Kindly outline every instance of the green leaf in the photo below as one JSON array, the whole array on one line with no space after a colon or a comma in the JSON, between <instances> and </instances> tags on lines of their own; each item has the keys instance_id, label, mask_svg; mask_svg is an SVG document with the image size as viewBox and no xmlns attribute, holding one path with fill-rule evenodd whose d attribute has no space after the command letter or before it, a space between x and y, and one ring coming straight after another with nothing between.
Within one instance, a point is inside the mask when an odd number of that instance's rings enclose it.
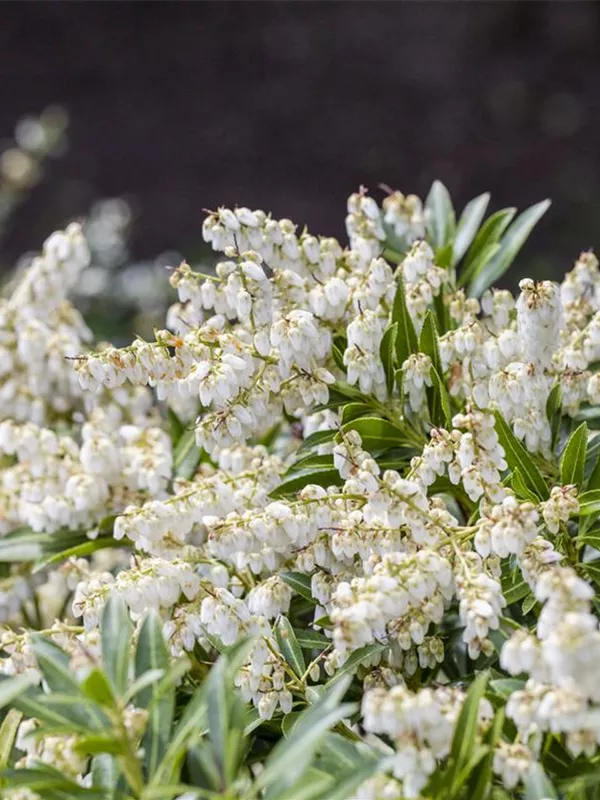
<instances>
[{"instance_id":1,"label":"green leaf","mask_svg":"<svg viewBox=\"0 0 600 800\"><path fill-rule=\"evenodd\" d=\"M522 615L527 615L536 605L537 601L535 595L532 593L528 594L523 601L521 608Z\"/></svg>"},{"instance_id":2,"label":"green leaf","mask_svg":"<svg viewBox=\"0 0 600 800\"><path fill-rule=\"evenodd\" d=\"M153 776L167 749L170 739L174 712L175 696L174 689L163 692L161 698L154 702L158 686L152 685L144 688L137 694L136 703L140 707L149 709L146 730L143 738L144 762L149 777ZM156 613L152 612L145 617L141 627L135 654L135 674L137 679L150 670L167 670L169 666L169 656L162 633L160 621Z\"/></svg>"},{"instance_id":3,"label":"green leaf","mask_svg":"<svg viewBox=\"0 0 600 800\"><path fill-rule=\"evenodd\" d=\"M212 667L208 675L206 700L210 742L214 762L221 776L221 785L224 789L227 785L226 769L229 719L228 689L226 681L227 660L222 655Z\"/></svg>"},{"instance_id":4,"label":"green leaf","mask_svg":"<svg viewBox=\"0 0 600 800\"><path fill-rule=\"evenodd\" d=\"M336 784L336 780L331 776L313 767L309 767L294 784L287 789L283 794L277 796L277 800L319 800L324 797L329 797L332 787Z\"/></svg>"},{"instance_id":5,"label":"green leaf","mask_svg":"<svg viewBox=\"0 0 600 800\"><path fill-rule=\"evenodd\" d=\"M525 800L558 800L559 795L547 776L542 766L538 763L533 763L524 779L525 793Z\"/></svg>"},{"instance_id":6,"label":"green leaf","mask_svg":"<svg viewBox=\"0 0 600 800\"><path fill-rule=\"evenodd\" d=\"M467 763L471 752L474 747L476 740L479 709L480 703L485 694L489 673L483 672L476 677L469 689L455 727L451 748L447 776L448 784L453 787L459 776L460 772Z\"/></svg>"},{"instance_id":7,"label":"green leaf","mask_svg":"<svg viewBox=\"0 0 600 800\"><path fill-rule=\"evenodd\" d=\"M600 528L594 528L582 533L580 532L577 538L577 543L582 546L585 545L600 551Z\"/></svg>"},{"instance_id":8,"label":"green leaf","mask_svg":"<svg viewBox=\"0 0 600 800\"><path fill-rule=\"evenodd\" d=\"M23 712L26 716L36 718L42 722L47 723L46 728L84 734L103 728L107 718L97 720L90 712L99 711L83 694L74 696L56 692L46 696L39 692L22 694L13 700L14 707Z\"/></svg>"},{"instance_id":9,"label":"green leaf","mask_svg":"<svg viewBox=\"0 0 600 800\"><path fill-rule=\"evenodd\" d=\"M600 489L591 489L593 490L586 491L579 495L579 499L580 505L579 516L588 516L597 514L600 510Z\"/></svg>"},{"instance_id":10,"label":"green leaf","mask_svg":"<svg viewBox=\"0 0 600 800\"><path fill-rule=\"evenodd\" d=\"M429 240L436 251L453 240L456 225L453 205L448 190L441 181L435 180L425 201L425 208Z\"/></svg>"},{"instance_id":11,"label":"green leaf","mask_svg":"<svg viewBox=\"0 0 600 800\"><path fill-rule=\"evenodd\" d=\"M311 593L311 580L310 576L297 572L288 571L279 573L279 577L298 594L316 605L316 602Z\"/></svg>"},{"instance_id":12,"label":"green leaf","mask_svg":"<svg viewBox=\"0 0 600 800\"><path fill-rule=\"evenodd\" d=\"M587 489L595 489L600 488L600 435L594 435L588 442L585 467L584 468L584 480Z\"/></svg>"},{"instance_id":13,"label":"green leaf","mask_svg":"<svg viewBox=\"0 0 600 800\"><path fill-rule=\"evenodd\" d=\"M103 799L106 795L99 789L85 788L65 777L58 771L46 765L34 767L27 767L5 770L3 776L10 788L25 787L38 794L46 800L87 800L93 798Z\"/></svg>"},{"instance_id":14,"label":"green leaf","mask_svg":"<svg viewBox=\"0 0 600 800\"><path fill-rule=\"evenodd\" d=\"M42 544L44 539L48 537L48 533L40 534L27 530L12 533L0 538L0 562L9 563L34 561L42 556Z\"/></svg>"},{"instance_id":15,"label":"green leaf","mask_svg":"<svg viewBox=\"0 0 600 800\"><path fill-rule=\"evenodd\" d=\"M109 549L124 548L132 543L127 539L117 540L112 536L103 535L91 540L89 539L81 543L40 559L36 559L36 563L32 573L35 574L56 563L65 561L71 558L80 558L88 556L102 549Z\"/></svg>"},{"instance_id":16,"label":"green leaf","mask_svg":"<svg viewBox=\"0 0 600 800\"><path fill-rule=\"evenodd\" d=\"M473 277L480 273L497 253L500 248L500 244L494 242L486 245L482 248L468 265L462 269L461 273L457 281L457 288L461 288L469 283Z\"/></svg>"},{"instance_id":17,"label":"green leaf","mask_svg":"<svg viewBox=\"0 0 600 800\"><path fill-rule=\"evenodd\" d=\"M363 447L368 450L385 449L395 445L400 445L406 443L406 436L402 431L386 420L382 418L374 416L360 417L345 424L341 429L345 432L351 430L358 432L361 438Z\"/></svg>"},{"instance_id":18,"label":"green leaf","mask_svg":"<svg viewBox=\"0 0 600 800\"><path fill-rule=\"evenodd\" d=\"M596 561L588 562L583 565L583 569L585 573L586 578L596 585L595 586L600 588L600 563Z\"/></svg>"},{"instance_id":19,"label":"green leaf","mask_svg":"<svg viewBox=\"0 0 600 800\"><path fill-rule=\"evenodd\" d=\"M342 426L358 418L373 414L373 408L365 403L355 402L351 402L343 407L340 416L340 422Z\"/></svg>"},{"instance_id":20,"label":"green leaf","mask_svg":"<svg viewBox=\"0 0 600 800\"><path fill-rule=\"evenodd\" d=\"M337 430L327 430L323 431L317 431L305 438L302 443L298 451L298 453L317 447L322 444L325 444L332 441L337 434Z\"/></svg>"},{"instance_id":21,"label":"green leaf","mask_svg":"<svg viewBox=\"0 0 600 800\"><path fill-rule=\"evenodd\" d=\"M379 643L366 645L356 650L346 659L333 676L325 685L325 689L328 691L340 681L355 673L357 668L364 662L371 659L386 649L386 645Z\"/></svg>"},{"instance_id":22,"label":"green leaf","mask_svg":"<svg viewBox=\"0 0 600 800\"><path fill-rule=\"evenodd\" d=\"M440 356L438 343L439 339L436 324L435 317L431 310L427 310L423 323L419 339L419 351L429 356L433 366L437 371L440 376L444 375Z\"/></svg>"},{"instance_id":23,"label":"green leaf","mask_svg":"<svg viewBox=\"0 0 600 800\"><path fill-rule=\"evenodd\" d=\"M330 646L332 643L331 639L316 631L309 629L302 629L294 628L294 634L301 648L306 649L315 649L322 650Z\"/></svg>"},{"instance_id":24,"label":"green leaf","mask_svg":"<svg viewBox=\"0 0 600 800\"><path fill-rule=\"evenodd\" d=\"M500 241L500 249L484 268L472 280L469 290L470 297L479 297L496 281L505 273L529 236L535 226L550 206L550 200L545 200L532 206L518 216L516 220L512 223Z\"/></svg>"},{"instance_id":25,"label":"green leaf","mask_svg":"<svg viewBox=\"0 0 600 800\"><path fill-rule=\"evenodd\" d=\"M306 486L312 484L326 487L340 485L343 483L338 471L334 468L326 467L321 468L311 468L305 471L294 473L293 477L283 482L270 493L270 497L274 499L296 494Z\"/></svg>"},{"instance_id":26,"label":"green leaf","mask_svg":"<svg viewBox=\"0 0 600 800\"><path fill-rule=\"evenodd\" d=\"M108 732L104 734L93 734L81 737L77 741L75 748L78 753L85 755L98 755L102 754L117 755L125 755L127 751L127 747L125 741L116 737L113 732Z\"/></svg>"},{"instance_id":27,"label":"green leaf","mask_svg":"<svg viewBox=\"0 0 600 800\"><path fill-rule=\"evenodd\" d=\"M445 384L436 369L432 366L430 372L432 383L432 387L427 390L431 421L438 427L449 427L451 422L452 414L450 401L450 397Z\"/></svg>"},{"instance_id":28,"label":"green leaf","mask_svg":"<svg viewBox=\"0 0 600 800\"><path fill-rule=\"evenodd\" d=\"M68 529L64 528L50 534L44 533L36 533L28 529L19 530L0 538L0 562L7 563L25 561L34 561L65 550L89 541L85 531Z\"/></svg>"},{"instance_id":29,"label":"green leaf","mask_svg":"<svg viewBox=\"0 0 600 800\"><path fill-rule=\"evenodd\" d=\"M511 476L511 483L513 490L518 498L524 500L532 502L536 504L539 502L538 496L529 488L517 466L515 467Z\"/></svg>"},{"instance_id":30,"label":"green leaf","mask_svg":"<svg viewBox=\"0 0 600 800\"><path fill-rule=\"evenodd\" d=\"M491 215L482 225L473 242L465 259L458 284L459 287L467 284L481 271L491 258L500 248L498 241L516 214L516 208L505 208Z\"/></svg>"},{"instance_id":31,"label":"green leaf","mask_svg":"<svg viewBox=\"0 0 600 800\"><path fill-rule=\"evenodd\" d=\"M310 468L316 468L320 469L326 467L332 469L334 468L333 456L330 454L309 454L293 463L286 472L283 477L284 480L300 472L305 472Z\"/></svg>"},{"instance_id":32,"label":"green leaf","mask_svg":"<svg viewBox=\"0 0 600 800\"><path fill-rule=\"evenodd\" d=\"M26 675L21 675L9 678L0 674L0 709L11 703L18 697L38 682L31 677Z\"/></svg>"},{"instance_id":33,"label":"green leaf","mask_svg":"<svg viewBox=\"0 0 600 800\"><path fill-rule=\"evenodd\" d=\"M465 207L458 222L453 247L453 255L452 266L455 266L461 259L467 251L478 231L488 206L490 199L490 193L484 193L470 201Z\"/></svg>"},{"instance_id":34,"label":"green leaf","mask_svg":"<svg viewBox=\"0 0 600 800\"><path fill-rule=\"evenodd\" d=\"M508 699L515 691L519 691L523 689L525 685L525 681L523 680L512 678L508 678L504 679L498 679L490 681L490 688L497 694L504 699Z\"/></svg>"},{"instance_id":35,"label":"green leaf","mask_svg":"<svg viewBox=\"0 0 600 800\"><path fill-rule=\"evenodd\" d=\"M550 392L546 404L546 412L548 420L550 424L552 437L551 442L552 451L555 448L557 441L560 428L562 405L562 392L560 383L557 383Z\"/></svg>"},{"instance_id":36,"label":"green leaf","mask_svg":"<svg viewBox=\"0 0 600 800\"><path fill-rule=\"evenodd\" d=\"M201 458L202 451L200 447L196 444L195 429L188 429L183 434L179 440L174 450L174 470L175 476L190 479L195 473Z\"/></svg>"},{"instance_id":37,"label":"green leaf","mask_svg":"<svg viewBox=\"0 0 600 800\"><path fill-rule=\"evenodd\" d=\"M81 689L86 696L99 705L112 708L116 706L115 698L112 687L104 673L99 668L93 668L82 681L81 685Z\"/></svg>"},{"instance_id":38,"label":"green leaf","mask_svg":"<svg viewBox=\"0 0 600 800\"><path fill-rule=\"evenodd\" d=\"M523 578L521 572L516 568L511 568L508 564L504 570L501 578L502 590L503 594L508 605L518 602L524 598L530 591L530 587Z\"/></svg>"},{"instance_id":39,"label":"green leaf","mask_svg":"<svg viewBox=\"0 0 600 800\"><path fill-rule=\"evenodd\" d=\"M584 421L573 433L570 437L564 449L560 459L560 467L561 481L563 486L573 484L580 488L582 484L584 476L584 468L587 448L588 432L587 425Z\"/></svg>"},{"instance_id":40,"label":"green leaf","mask_svg":"<svg viewBox=\"0 0 600 800\"><path fill-rule=\"evenodd\" d=\"M70 667L70 660L67 654L51 641L37 634L32 637L32 649L35 655L37 664L42 673L44 678L52 692L59 692L76 695L80 694L80 688L73 672Z\"/></svg>"},{"instance_id":41,"label":"green leaf","mask_svg":"<svg viewBox=\"0 0 600 800\"><path fill-rule=\"evenodd\" d=\"M505 451L505 459L510 469L518 468L526 484L540 499L544 500L548 498L549 494L548 488L544 479L528 452L515 436L507 423L499 412L495 412L495 425L500 444Z\"/></svg>"},{"instance_id":42,"label":"green leaf","mask_svg":"<svg viewBox=\"0 0 600 800\"><path fill-rule=\"evenodd\" d=\"M117 787L121 773L118 763L116 758L107 753L102 753L95 756L92 760L91 772L92 778L92 786L95 788L102 788L105 792L105 800L115 800Z\"/></svg>"},{"instance_id":43,"label":"green leaf","mask_svg":"<svg viewBox=\"0 0 600 800\"><path fill-rule=\"evenodd\" d=\"M206 683L200 685L186 705L182 716L171 735L168 748L151 782L160 785L172 774L177 773L177 768L191 744L196 739L200 737L207 732L207 700Z\"/></svg>"},{"instance_id":44,"label":"green leaf","mask_svg":"<svg viewBox=\"0 0 600 800\"><path fill-rule=\"evenodd\" d=\"M333 343L332 346L332 352L334 363L345 375L346 371L346 367L344 363L344 353L337 344Z\"/></svg>"},{"instance_id":45,"label":"green leaf","mask_svg":"<svg viewBox=\"0 0 600 800\"><path fill-rule=\"evenodd\" d=\"M353 704L345 704L339 705L340 693L345 693L348 684L341 683L338 688L327 693L316 703L303 712L291 732L289 738L281 738L272 750L264 763L264 768L256 778L254 786L256 792L268 787L265 797L271 800L281 797L283 791L293 785L308 768L321 741L327 731L340 720L354 712L357 707Z\"/></svg>"},{"instance_id":46,"label":"green leaf","mask_svg":"<svg viewBox=\"0 0 600 800\"><path fill-rule=\"evenodd\" d=\"M10 755L23 714L18 710L11 708L6 715L0 727L0 771L4 770L9 761ZM2 783L0 778L0 785Z\"/></svg>"},{"instance_id":47,"label":"green leaf","mask_svg":"<svg viewBox=\"0 0 600 800\"><path fill-rule=\"evenodd\" d=\"M120 595L113 593L109 597L103 609L100 626L102 659L106 672L113 685L115 693L122 695L127 689L131 659L131 652L133 629L127 608Z\"/></svg>"},{"instance_id":48,"label":"green leaf","mask_svg":"<svg viewBox=\"0 0 600 800\"><path fill-rule=\"evenodd\" d=\"M305 662L301 647L297 640L292 627L289 621L285 616L281 616L278 621L275 630L276 639L281 653L287 662L299 678L303 676L306 669Z\"/></svg>"},{"instance_id":49,"label":"green leaf","mask_svg":"<svg viewBox=\"0 0 600 800\"><path fill-rule=\"evenodd\" d=\"M405 360L412 354L418 351L418 344L417 335L406 305L405 292L400 269L396 274L397 287L392 310L392 324L397 323L396 348L396 364L401 368Z\"/></svg>"},{"instance_id":50,"label":"green leaf","mask_svg":"<svg viewBox=\"0 0 600 800\"><path fill-rule=\"evenodd\" d=\"M394 321L386 330L383 335L380 346L380 355L386 376L386 380L388 391L391 394L393 390L395 377L395 363L396 341L398 330L398 323Z\"/></svg>"}]
</instances>

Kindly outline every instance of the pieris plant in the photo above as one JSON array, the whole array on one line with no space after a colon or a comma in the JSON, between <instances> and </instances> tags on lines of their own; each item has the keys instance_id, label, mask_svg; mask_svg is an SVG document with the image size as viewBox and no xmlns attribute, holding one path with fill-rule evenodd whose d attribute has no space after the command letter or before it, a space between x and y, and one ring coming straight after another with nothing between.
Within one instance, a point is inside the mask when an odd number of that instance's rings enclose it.
<instances>
[{"instance_id":1,"label":"pieris plant","mask_svg":"<svg viewBox=\"0 0 600 800\"><path fill-rule=\"evenodd\" d=\"M6 800L98 798L102 800L484 800L600 799L600 639L597 590L600 579L600 272L594 253L582 252L563 282L521 280L517 295L496 287L548 206L544 201L520 213L509 207L488 215L489 195L476 196L457 216L446 188L436 181L425 201L390 189L380 205L364 188L347 200L347 246L256 210L220 208L207 214L202 235L219 257L214 273L202 274L184 261L170 276L180 298L150 342L137 338L126 348L97 343L68 296L91 259L83 230L76 223L52 236L0 306L0 618L1 792Z\"/></svg>"}]
</instances>

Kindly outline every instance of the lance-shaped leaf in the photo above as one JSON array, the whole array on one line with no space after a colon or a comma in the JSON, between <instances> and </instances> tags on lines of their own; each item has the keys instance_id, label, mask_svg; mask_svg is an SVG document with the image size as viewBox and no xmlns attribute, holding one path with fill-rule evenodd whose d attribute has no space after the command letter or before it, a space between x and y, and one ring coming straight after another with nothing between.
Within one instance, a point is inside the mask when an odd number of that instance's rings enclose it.
<instances>
[{"instance_id":1,"label":"lance-shaped leaf","mask_svg":"<svg viewBox=\"0 0 600 800\"><path fill-rule=\"evenodd\" d=\"M449 192L441 181L435 179L425 202L425 209L427 218L428 238L433 248L437 250L452 242L456 226L455 215Z\"/></svg>"},{"instance_id":2,"label":"lance-shaped leaf","mask_svg":"<svg viewBox=\"0 0 600 800\"><path fill-rule=\"evenodd\" d=\"M396 346L396 360L398 367L401 367L405 360L413 353L418 352L418 341L416 332L406 304L404 285L401 277L398 273L396 278L397 286L392 313L392 323L397 323Z\"/></svg>"},{"instance_id":3,"label":"lance-shaped leaf","mask_svg":"<svg viewBox=\"0 0 600 800\"><path fill-rule=\"evenodd\" d=\"M456 233L454 240L452 265L455 266L460 260L466 252L478 231L488 206L490 199L490 193L485 193L476 197L467 204L464 209L457 224Z\"/></svg>"},{"instance_id":4,"label":"lance-shaped leaf","mask_svg":"<svg viewBox=\"0 0 600 800\"><path fill-rule=\"evenodd\" d=\"M281 616L278 621L275 630L276 640L280 650L286 661L290 666L298 677L302 677L306 668L305 662L301 647L297 639L293 629L287 617Z\"/></svg>"},{"instance_id":5,"label":"lance-shaped leaf","mask_svg":"<svg viewBox=\"0 0 600 800\"><path fill-rule=\"evenodd\" d=\"M503 275L510 266L535 226L550 206L550 200L545 200L529 208L517 217L500 241L500 248L486 266L472 280L469 290L470 297L479 297L496 281Z\"/></svg>"},{"instance_id":6,"label":"lance-shaped leaf","mask_svg":"<svg viewBox=\"0 0 600 800\"><path fill-rule=\"evenodd\" d=\"M585 462L587 449L588 433L587 423L583 422L572 434L566 444L560 459L560 463L561 481L563 485L568 485L573 484L581 488L583 483Z\"/></svg>"},{"instance_id":7,"label":"lance-shaped leaf","mask_svg":"<svg viewBox=\"0 0 600 800\"><path fill-rule=\"evenodd\" d=\"M103 610L100 624L102 659L107 675L113 684L114 690L118 695L122 695L127 689L131 659L131 654L133 627L124 601L118 594L111 594L108 599Z\"/></svg>"},{"instance_id":8,"label":"lance-shaped leaf","mask_svg":"<svg viewBox=\"0 0 600 800\"><path fill-rule=\"evenodd\" d=\"M385 331L380 344L380 355L386 376L386 381L389 394L393 391L395 376L395 363L396 341L398 330L398 322L393 322Z\"/></svg>"},{"instance_id":9,"label":"lance-shaped leaf","mask_svg":"<svg viewBox=\"0 0 600 800\"><path fill-rule=\"evenodd\" d=\"M548 487L542 475L526 449L516 437L507 423L499 412L495 412L495 425L500 444L504 450L506 462L511 469L518 468L522 477L527 485L540 499L545 500L549 495Z\"/></svg>"},{"instance_id":10,"label":"lance-shaped leaf","mask_svg":"<svg viewBox=\"0 0 600 800\"><path fill-rule=\"evenodd\" d=\"M143 740L144 754L144 761L148 776L152 776L165 753L169 743L174 711L175 695L173 686L168 687L158 696L157 684L143 687L136 697L136 704L148 710L148 720ZM164 640L159 619L155 613L151 611L142 623L135 655L135 669L136 679L151 670L167 670L169 666L169 655Z\"/></svg>"}]
</instances>

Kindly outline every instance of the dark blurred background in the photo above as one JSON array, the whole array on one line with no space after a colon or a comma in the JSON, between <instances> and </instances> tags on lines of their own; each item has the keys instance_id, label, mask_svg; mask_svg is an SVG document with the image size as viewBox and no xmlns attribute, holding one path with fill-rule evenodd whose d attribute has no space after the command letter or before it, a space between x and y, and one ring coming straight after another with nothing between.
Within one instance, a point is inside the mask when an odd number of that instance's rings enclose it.
<instances>
[{"instance_id":1,"label":"dark blurred background","mask_svg":"<svg viewBox=\"0 0 600 800\"><path fill-rule=\"evenodd\" d=\"M548 196L555 202L518 264L561 273L581 249L600 242L600 54L600 4L565 2L434 3L324 2L113 3L31 2L0 4L0 135L10 136L18 117L55 102L65 105L71 117L68 152L49 166L45 179L18 212L3 248L11 259L39 242L67 217L85 212L94 197L123 194L133 200L137 216L132 250L137 258L175 247L185 254L198 248L203 208L236 203L262 208L307 224L313 232L343 236L345 198L362 183L374 191L380 181L424 196L435 176L447 183L459 207L477 192L491 190L493 208L514 204L520 207Z\"/></svg>"}]
</instances>

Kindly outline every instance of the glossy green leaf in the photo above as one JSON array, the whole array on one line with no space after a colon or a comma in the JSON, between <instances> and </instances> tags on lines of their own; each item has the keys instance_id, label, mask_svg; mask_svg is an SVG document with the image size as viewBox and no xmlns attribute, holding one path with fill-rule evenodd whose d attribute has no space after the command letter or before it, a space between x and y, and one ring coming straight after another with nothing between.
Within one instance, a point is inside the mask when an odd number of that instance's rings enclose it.
<instances>
[{"instance_id":1,"label":"glossy green leaf","mask_svg":"<svg viewBox=\"0 0 600 800\"><path fill-rule=\"evenodd\" d=\"M469 288L469 296L474 297L479 297L507 271L535 226L550 206L550 200L545 200L532 206L518 216L505 233L500 242L500 249L487 264L473 279Z\"/></svg>"},{"instance_id":2,"label":"glossy green leaf","mask_svg":"<svg viewBox=\"0 0 600 800\"><path fill-rule=\"evenodd\" d=\"M546 413L551 429L551 446L554 451L556 445L560 428L562 405L562 392L560 383L557 383L550 392L546 404Z\"/></svg>"},{"instance_id":3,"label":"glossy green leaf","mask_svg":"<svg viewBox=\"0 0 600 800\"><path fill-rule=\"evenodd\" d=\"M451 423L452 413L451 408L450 397L445 384L433 365L430 371L432 386L427 390L429 408L431 420L433 424L439 427L449 427Z\"/></svg>"},{"instance_id":4,"label":"glossy green leaf","mask_svg":"<svg viewBox=\"0 0 600 800\"><path fill-rule=\"evenodd\" d=\"M463 268L457 281L457 287L461 288L465 286L478 274L483 271L486 266L492 259L500 249L500 243L493 242L486 245L482 248L468 265Z\"/></svg>"},{"instance_id":5,"label":"glossy green leaf","mask_svg":"<svg viewBox=\"0 0 600 800\"><path fill-rule=\"evenodd\" d=\"M90 699L99 705L112 708L116 707L116 701L113 689L106 676L99 668L93 668L84 678L80 685L82 692Z\"/></svg>"},{"instance_id":6,"label":"glossy green leaf","mask_svg":"<svg viewBox=\"0 0 600 800\"><path fill-rule=\"evenodd\" d=\"M355 419L365 416L373 414L373 407L365 403L355 402L350 402L342 408L340 416L340 422L342 426L350 422Z\"/></svg>"},{"instance_id":7,"label":"glossy green leaf","mask_svg":"<svg viewBox=\"0 0 600 800\"><path fill-rule=\"evenodd\" d=\"M176 477L180 477L190 479L195 473L201 458L202 450L196 443L195 432L193 429L188 429L183 434L179 440L174 450L174 470Z\"/></svg>"},{"instance_id":8,"label":"glossy green leaf","mask_svg":"<svg viewBox=\"0 0 600 800\"><path fill-rule=\"evenodd\" d=\"M501 581L503 594L508 605L518 602L524 598L530 591L530 587L523 578L520 570L509 567L502 575Z\"/></svg>"},{"instance_id":9,"label":"glossy green leaf","mask_svg":"<svg viewBox=\"0 0 600 800\"><path fill-rule=\"evenodd\" d=\"M511 477L511 484L516 496L520 499L538 504L539 500L538 496L530 489L523 477L521 472L518 467L515 467L512 472Z\"/></svg>"},{"instance_id":10,"label":"glossy green leaf","mask_svg":"<svg viewBox=\"0 0 600 800\"><path fill-rule=\"evenodd\" d=\"M124 693L128 684L131 656L133 628L126 605L119 594L111 593L103 609L100 624L102 659L105 670L114 687L114 691L119 695Z\"/></svg>"},{"instance_id":11,"label":"glossy green leaf","mask_svg":"<svg viewBox=\"0 0 600 800\"><path fill-rule=\"evenodd\" d=\"M412 354L418 351L418 341L416 332L411 318L407 308L404 287L400 272L399 270L396 274L397 287L392 312L392 323L397 323L396 346L396 362L399 368L401 368L405 360Z\"/></svg>"},{"instance_id":12,"label":"glossy green leaf","mask_svg":"<svg viewBox=\"0 0 600 800\"><path fill-rule=\"evenodd\" d=\"M0 708L3 708L13 702L19 696L25 692L37 682L32 677L25 675L21 675L13 677L6 677L0 674Z\"/></svg>"},{"instance_id":13,"label":"glossy green leaf","mask_svg":"<svg viewBox=\"0 0 600 800\"><path fill-rule=\"evenodd\" d=\"M325 689L328 691L340 681L355 673L358 667L364 662L373 658L386 649L386 645L375 643L374 644L366 645L354 651L342 664L331 679L325 685Z\"/></svg>"},{"instance_id":14,"label":"glossy green leaf","mask_svg":"<svg viewBox=\"0 0 600 800\"><path fill-rule=\"evenodd\" d=\"M516 214L516 208L505 208L494 213L484 222L477 234L470 248L464 261L464 265L459 278L458 287L467 285L485 266L493 255L500 249L499 240L502 235Z\"/></svg>"},{"instance_id":15,"label":"glossy green leaf","mask_svg":"<svg viewBox=\"0 0 600 800\"><path fill-rule=\"evenodd\" d=\"M321 468L310 468L307 470L295 473L288 480L284 481L270 493L270 497L274 499L280 498L296 494L306 486L312 484L325 487L339 485L343 483L338 471L334 468L326 467Z\"/></svg>"},{"instance_id":16,"label":"glossy green leaf","mask_svg":"<svg viewBox=\"0 0 600 800\"><path fill-rule=\"evenodd\" d=\"M117 759L108 753L102 753L94 756L91 766L92 786L95 788L101 788L106 793L102 796L107 800L116 800L117 796L116 792L121 774Z\"/></svg>"},{"instance_id":17,"label":"glossy green leaf","mask_svg":"<svg viewBox=\"0 0 600 800\"><path fill-rule=\"evenodd\" d=\"M526 449L515 436L510 427L499 412L495 412L495 425L500 444L505 452L505 459L510 469L518 468L525 483L541 500L548 499L549 493L545 480Z\"/></svg>"},{"instance_id":18,"label":"glossy green leaf","mask_svg":"<svg viewBox=\"0 0 600 800\"><path fill-rule=\"evenodd\" d=\"M488 206L490 199L490 193L484 193L470 201L465 207L458 222L454 239L452 265L455 266L462 258L473 241L478 231Z\"/></svg>"},{"instance_id":19,"label":"glossy green leaf","mask_svg":"<svg viewBox=\"0 0 600 800\"><path fill-rule=\"evenodd\" d=\"M395 364L396 342L398 331L398 323L394 322L385 331L380 344L380 355L386 376L387 389L390 394L393 390L395 375Z\"/></svg>"},{"instance_id":20,"label":"glossy green leaf","mask_svg":"<svg viewBox=\"0 0 600 800\"><path fill-rule=\"evenodd\" d=\"M469 689L455 727L449 759L449 765L446 777L450 785L454 787L461 771L468 761L476 738L479 711L480 703L485 694L489 674L482 672L476 677Z\"/></svg>"},{"instance_id":21,"label":"glossy green leaf","mask_svg":"<svg viewBox=\"0 0 600 800\"><path fill-rule=\"evenodd\" d=\"M312 596L311 589L311 580L310 576L297 572L288 571L280 573L279 577L298 594L315 604L317 603Z\"/></svg>"},{"instance_id":22,"label":"glossy green leaf","mask_svg":"<svg viewBox=\"0 0 600 800\"><path fill-rule=\"evenodd\" d=\"M17 731L23 716L21 712L11 707L7 713L0 727L0 771L4 769L8 764L11 751L16 737Z\"/></svg>"},{"instance_id":23,"label":"glossy green leaf","mask_svg":"<svg viewBox=\"0 0 600 800\"><path fill-rule=\"evenodd\" d=\"M289 621L285 616L281 616L278 620L275 629L276 640L281 653L296 675L301 678L306 670L306 666L301 647L296 637L293 629Z\"/></svg>"},{"instance_id":24,"label":"glossy green leaf","mask_svg":"<svg viewBox=\"0 0 600 800\"><path fill-rule=\"evenodd\" d=\"M280 739L270 753L264 763L264 768L257 777L255 783L255 790L268 789L265 797L274 800L282 795L284 790L293 785L309 766L325 733L339 721L353 713L356 708L354 704L339 704L339 693L332 689L316 703L303 712L290 734L289 738ZM347 685L342 683L338 688L345 693Z\"/></svg>"},{"instance_id":25,"label":"glossy green leaf","mask_svg":"<svg viewBox=\"0 0 600 800\"><path fill-rule=\"evenodd\" d=\"M360 417L345 424L342 428L344 432L351 430L358 432L361 438L363 447L368 450L381 449L386 449L395 445L406 444L406 436L401 430L383 418L374 416L368 417Z\"/></svg>"},{"instance_id":26,"label":"glossy green leaf","mask_svg":"<svg viewBox=\"0 0 600 800\"><path fill-rule=\"evenodd\" d=\"M305 438L302 443L298 451L298 453L306 451L327 443L333 441L333 440L337 434L337 430L327 430L323 431L317 431Z\"/></svg>"},{"instance_id":27,"label":"glossy green leaf","mask_svg":"<svg viewBox=\"0 0 600 800\"><path fill-rule=\"evenodd\" d=\"M143 738L144 762L148 775L152 776L166 751L170 740L174 711L175 698L173 689L163 692L162 696L155 702L157 688L155 684L142 688L136 698L136 705L149 710L146 731ZM167 670L169 666L169 654L163 638L160 620L154 612L150 612L145 618L141 627L135 654L135 674L137 679L150 670Z\"/></svg>"},{"instance_id":28,"label":"glossy green leaf","mask_svg":"<svg viewBox=\"0 0 600 800\"><path fill-rule=\"evenodd\" d=\"M581 488L583 482L585 461L587 448L588 432L587 425L584 421L571 435L564 449L560 459L560 472L562 485L568 485L573 484Z\"/></svg>"},{"instance_id":29,"label":"glossy green leaf","mask_svg":"<svg viewBox=\"0 0 600 800\"><path fill-rule=\"evenodd\" d=\"M454 210L449 192L441 181L435 179L425 202L425 209L427 218L428 238L433 247L437 250L453 240L456 226Z\"/></svg>"},{"instance_id":30,"label":"glossy green leaf","mask_svg":"<svg viewBox=\"0 0 600 800\"><path fill-rule=\"evenodd\" d=\"M583 492L579 497L580 507L579 516L587 516L594 515L600 512L600 489L594 489Z\"/></svg>"},{"instance_id":31,"label":"glossy green leaf","mask_svg":"<svg viewBox=\"0 0 600 800\"><path fill-rule=\"evenodd\" d=\"M419 337L419 351L429 356L433 366L441 377L443 374L442 364L439 352L439 339L435 317L431 310L427 310Z\"/></svg>"},{"instance_id":32,"label":"glossy green leaf","mask_svg":"<svg viewBox=\"0 0 600 800\"><path fill-rule=\"evenodd\" d=\"M332 640L317 631L309 629L304 629L294 628L294 632L296 639L301 647L304 649L315 649L322 650L332 645Z\"/></svg>"},{"instance_id":33,"label":"glossy green leaf","mask_svg":"<svg viewBox=\"0 0 600 800\"><path fill-rule=\"evenodd\" d=\"M508 699L513 692L523 690L526 681L514 678L503 678L501 679L491 680L489 685L494 692L504 699Z\"/></svg>"}]
</instances>

